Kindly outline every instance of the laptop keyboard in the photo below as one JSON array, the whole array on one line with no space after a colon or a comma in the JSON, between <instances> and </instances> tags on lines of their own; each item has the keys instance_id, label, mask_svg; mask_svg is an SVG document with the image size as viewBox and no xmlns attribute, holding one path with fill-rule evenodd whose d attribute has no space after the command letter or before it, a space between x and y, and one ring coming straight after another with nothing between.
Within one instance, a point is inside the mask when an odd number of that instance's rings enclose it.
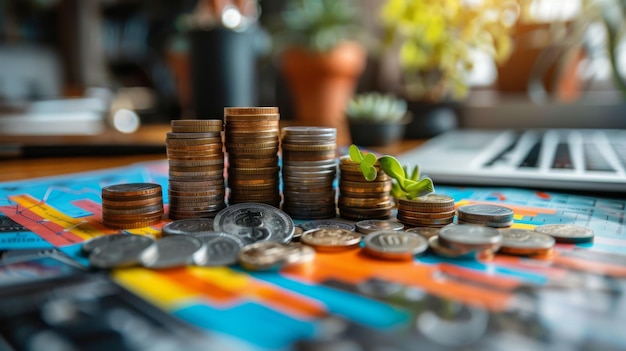
<instances>
[{"instance_id":1,"label":"laptop keyboard","mask_svg":"<svg viewBox=\"0 0 626 351\"><path fill-rule=\"evenodd\" d=\"M511 143L507 146L493 158L483 164L483 167L489 168L507 165L522 169L544 168L558 170L605 172L610 173L623 172L626 167L626 131L602 131L596 130L592 131L576 130L548 130L546 131L528 131L516 133L511 139ZM516 159L521 160L516 164L512 164Z\"/></svg>"}]
</instances>

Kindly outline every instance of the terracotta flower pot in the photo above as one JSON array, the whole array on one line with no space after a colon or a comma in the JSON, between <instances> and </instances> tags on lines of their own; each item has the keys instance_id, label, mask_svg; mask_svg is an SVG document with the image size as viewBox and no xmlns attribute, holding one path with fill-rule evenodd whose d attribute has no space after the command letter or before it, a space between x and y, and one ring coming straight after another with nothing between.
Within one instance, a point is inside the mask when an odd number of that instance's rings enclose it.
<instances>
[{"instance_id":1,"label":"terracotta flower pot","mask_svg":"<svg viewBox=\"0 0 626 351\"><path fill-rule=\"evenodd\" d=\"M296 120L304 125L333 127L337 129L337 145L346 145L350 143L350 138L344 110L354 92L359 77L365 68L366 58L366 52L360 44L352 42L343 42L330 52L313 52L297 47L288 49L282 54L281 67L292 96Z\"/></svg>"}]
</instances>

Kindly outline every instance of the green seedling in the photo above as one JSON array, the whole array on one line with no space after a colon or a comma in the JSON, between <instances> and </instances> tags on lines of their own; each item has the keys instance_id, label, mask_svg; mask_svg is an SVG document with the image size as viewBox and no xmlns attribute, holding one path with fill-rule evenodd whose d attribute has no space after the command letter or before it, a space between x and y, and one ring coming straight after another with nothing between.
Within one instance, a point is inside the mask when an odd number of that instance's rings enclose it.
<instances>
[{"instance_id":1,"label":"green seedling","mask_svg":"<svg viewBox=\"0 0 626 351\"><path fill-rule=\"evenodd\" d=\"M371 181L377 177L377 171L374 165L378 161L381 169L388 175L394 179L392 187L392 195L397 198L404 197L412 199L431 193L435 191L433 183L431 179L427 177L420 178L419 167L416 165L410 173L406 167L403 167L395 157L387 155L377 158L373 153L365 153L359 149L356 145L350 145L349 152L350 159L358 164L366 180Z\"/></svg>"}]
</instances>

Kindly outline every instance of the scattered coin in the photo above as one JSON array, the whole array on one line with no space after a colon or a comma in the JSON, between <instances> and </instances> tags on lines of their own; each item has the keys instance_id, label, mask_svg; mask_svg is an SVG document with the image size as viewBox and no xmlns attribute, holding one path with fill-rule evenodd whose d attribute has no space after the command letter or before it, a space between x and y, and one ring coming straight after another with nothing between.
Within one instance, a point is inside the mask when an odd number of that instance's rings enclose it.
<instances>
[{"instance_id":1,"label":"scattered coin","mask_svg":"<svg viewBox=\"0 0 626 351\"><path fill-rule=\"evenodd\" d=\"M554 238L557 242L568 243L580 243L592 241L594 237L594 233L592 229L576 225L568 224L548 224L535 227L533 231L540 233L549 235Z\"/></svg>"},{"instance_id":2,"label":"scattered coin","mask_svg":"<svg viewBox=\"0 0 626 351\"><path fill-rule=\"evenodd\" d=\"M429 247L436 255L449 258L458 258L468 253L463 250L459 249L445 246L441 244L439 240L439 236L436 235L429 238L428 241Z\"/></svg>"},{"instance_id":3,"label":"scattered coin","mask_svg":"<svg viewBox=\"0 0 626 351\"><path fill-rule=\"evenodd\" d=\"M257 242L245 246L239 253L238 260L242 267L249 270L267 270L278 269L290 264L297 264L311 261L315 254L314 250L301 244L285 244L274 242Z\"/></svg>"},{"instance_id":4,"label":"scattered coin","mask_svg":"<svg viewBox=\"0 0 626 351\"><path fill-rule=\"evenodd\" d=\"M206 250L205 260L194 260L194 264L201 266L222 266L236 264L239 252L246 244L238 237L232 234L221 232L203 232L194 234L194 236L204 242Z\"/></svg>"},{"instance_id":5,"label":"scattered coin","mask_svg":"<svg viewBox=\"0 0 626 351\"><path fill-rule=\"evenodd\" d=\"M166 224L162 228L162 233L164 236L175 235L192 235L199 234L207 232L213 232L213 219L209 218L189 218L187 219L176 220Z\"/></svg>"},{"instance_id":6,"label":"scattered coin","mask_svg":"<svg viewBox=\"0 0 626 351\"><path fill-rule=\"evenodd\" d=\"M111 242L116 240L121 239L127 236L127 234L111 234L107 235L102 235L88 240L84 242L81 246L81 253L88 255L95 249L106 245Z\"/></svg>"},{"instance_id":7,"label":"scattered coin","mask_svg":"<svg viewBox=\"0 0 626 351\"><path fill-rule=\"evenodd\" d=\"M239 203L228 207L222 210L215 216L214 223L215 231L220 231L236 235L242 239L245 243L253 243L259 241L269 241L286 243L290 241L293 235L295 228L293 221L286 213L270 205L259 203Z\"/></svg>"},{"instance_id":8,"label":"scattered coin","mask_svg":"<svg viewBox=\"0 0 626 351\"><path fill-rule=\"evenodd\" d=\"M475 251L486 251L484 250L496 251L500 248L502 241L502 235L496 229L488 227L473 224L459 225L452 224L441 228L438 236L438 240L440 244L449 248L453 248L462 252L467 253Z\"/></svg>"},{"instance_id":9,"label":"scattered coin","mask_svg":"<svg viewBox=\"0 0 626 351\"><path fill-rule=\"evenodd\" d=\"M300 241L304 244L312 246L318 251L341 251L354 248L360 244L363 235L350 230L334 228L319 228L305 231L302 235Z\"/></svg>"},{"instance_id":10,"label":"scattered coin","mask_svg":"<svg viewBox=\"0 0 626 351\"><path fill-rule=\"evenodd\" d=\"M428 244L427 240L417 234L393 230L376 231L366 236L364 240L364 252L365 252L375 257L392 260L411 260L414 256L422 253L428 249Z\"/></svg>"},{"instance_id":11,"label":"scattered coin","mask_svg":"<svg viewBox=\"0 0 626 351\"><path fill-rule=\"evenodd\" d=\"M303 223L299 225L304 231L313 230L311 229L329 228L344 229L352 231L355 231L355 225L352 224L345 221L333 220L313 220L315 221L310 221Z\"/></svg>"},{"instance_id":12,"label":"scattered coin","mask_svg":"<svg viewBox=\"0 0 626 351\"><path fill-rule=\"evenodd\" d=\"M406 232L418 234L426 239L428 239L431 237L438 235L441 228L437 227L413 227L415 228L405 229Z\"/></svg>"},{"instance_id":13,"label":"scattered coin","mask_svg":"<svg viewBox=\"0 0 626 351\"><path fill-rule=\"evenodd\" d=\"M152 245L143 251L140 256L140 261L143 266L149 268L170 268L184 266L197 262L202 262L206 261L206 252L203 241L194 237L186 235L178 235L176 236L168 236L156 241L154 245Z\"/></svg>"},{"instance_id":14,"label":"scattered coin","mask_svg":"<svg viewBox=\"0 0 626 351\"><path fill-rule=\"evenodd\" d=\"M550 253L553 248L555 243L555 239L549 235L524 229L514 228L505 228L499 230L503 237L502 245L499 251L503 253L526 256L535 255L544 255Z\"/></svg>"},{"instance_id":15,"label":"scattered coin","mask_svg":"<svg viewBox=\"0 0 626 351\"><path fill-rule=\"evenodd\" d=\"M366 220L360 221L355 224L357 231L363 234L369 234L377 231L386 230L390 230L399 231L404 229L404 225L396 221L385 220L375 219L370 220Z\"/></svg>"},{"instance_id":16,"label":"scattered coin","mask_svg":"<svg viewBox=\"0 0 626 351\"><path fill-rule=\"evenodd\" d=\"M145 236L128 234L123 238L121 238L111 241L107 244L94 248L89 255L89 261L91 266L105 269L127 267L139 264L141 255L143 251L155 243L155 239Z\"/></svg>"},{"instance_id":17,"label":"scattered coin","mask_svg":"<svg viewBox=\"0 0 626 351\"><path fill-rule=\"evenodd\" d=\"M497 205L467 205L457 208L457 219L459 223L477 224L486 226L499 228L511 226L513 223L513 218L514 214L512 210L506 207Z\"/></svg>"}]
</instances>

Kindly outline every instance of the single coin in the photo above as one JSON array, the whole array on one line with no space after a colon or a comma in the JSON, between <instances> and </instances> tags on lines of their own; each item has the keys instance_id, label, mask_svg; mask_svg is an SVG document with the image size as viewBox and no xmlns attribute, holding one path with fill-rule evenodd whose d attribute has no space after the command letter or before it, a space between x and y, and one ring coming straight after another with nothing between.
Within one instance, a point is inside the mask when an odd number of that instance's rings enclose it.
<instances>
[{"instance_id":1,"label":"single coin","mask_svg":"<svg viewBox=\"0 0 626 351\"><path fill-rule=\"evenodd\" d=\"M454 200L451 196L436 194L429 194L424 196L418 197L414 199L410 199L398 198L398 204L399 208L406 208L416 212L441 212L450 211L454 209Z\"/></svg>"},{"instance_id":2,"label":"single coin","mask_svg":"<svg viewBox=\"0 0 626 351\"><path fill-rule=\"evenodd\" d=\"M392 260L411 260L414 256L422 253L428 249L428 242L422 237L416 234L402 231L390 230L382 230L371 233L364 238L364 251L369 254L375 257Z\"/></svg>"},{"instance_id":3,"label":"single coin","mask_svg":"<svg viewBox=\"0 0 626 351\"><path fill-rule=\"evenodd\" d=\"M439 227L413 227L415 228L405 229L406 232L418 234L426 239L428 239L431 237L436 236L438 235L441 228Z\"/></svg>"},{"instance_id":4,"label":"single coin","mask_svg":"<svg viewBox=\"0 0 626 351\"><path fill-rule=\"evenodd\" d=\"M336 220L316 220L312 221L309 221L299 225L303 230L303 231L307 231L315 229L326 228L344 229L352 231L356 229L354 225L350 223Z\"/></svg>"},{"instance_id":5,"label":"single coin","mask_svg":"<svg viewBox=\"0 0 626 351\"><path fill-rule=\"evenodd\" d=\"M363 234L369 234L378 231L384 230L388 230L399 231L404 229L404 225L396 221L385 220L375 219L369 220L364 220L357 222L355 226L357 231Z\"/></svg>"},{"instance_id":6,"label":"single coin","mask_svg":"<svg viewBox=\"0 0 626 351\"><path fill-rule=\"evenodd\" d=\"M184 235L163 237L150 247L142 252L140 259L141 264L145 267L150 268L170 268L184 266L197 262L202 262L206 260L206 252L203 241L195 237Z\"/></svg>"},{"instance_id":7,"label":"single coin","mask_svg":"<svg viewBox=\"0 0 626 351\"><path fill-rule=\"evenodd\" d=\"M448 247L441 244L439 240L439 236L436 235L429 238L428 241L429 247L432 251L434 253L439 256L450 258L456 258L464 255L465 253L464 251L457 249Z\"/></svg>"},{"instance_id":8,"label":"single coin","mask_svg":"<svg viewBox=\"0 0 626 351\"><path fill-rule=\"evenodd\" d=\"M439 241L444 245L450 247L464 248L466 247L475 248L486 246L500 246L502 241L502 235L497 230L493 228L470 224L464 225L449 225L442 228L439 233Z\"/></svg>"},{"instance_id":9,"label":"single coin","mask_svg":"<svg viewBox=\"0 0 626 351\"><path fill-rule=\"evenodd\" d=\"M106 186L102 188L102 198L108 197L117 198L115 197L135 196L140 197L147 196L151 196L158 193L162 193L162 188L160 184L146 183L129 183L125 184L118 184L114 185ZM132 199L135 200L140 200L138 199Z\"/></svg>"},{"instance_id":10,"label":"single coin","mask_svg":"<svg viewBox=\"0 0 626 351\"><path fill-rule=\"evenodd\" d=\"M318 228L305 231L302 235L300 241L304 244L312 246L318 251L341 251L354 248L360 244L363 235L350 230L335 228Z\"/></svg>"},{"instance_id":11,"label":"single coin","mask_svg":"<svg viewBox=\"0 0 626 351\"><path fill-rule=\"evenodd\" d=\"M195 264L201 266L224 266L233 264L237 262L238 254L245 244L238 236L223 232L204 232L194 234L194 236L204 242L206 251L205 259L202 261L194 261Z\"/></svg>"},{"instance_id":12,"label":"single coin","mask_svg":"<svg viewBox=\"0 0 626 351\"><path fill-rule=\"evenodd\" d=\"M155 240L146 236L129 234L123 238L119 238L104 245L94 248L89 255L89 261L91 266L105 269L127 267L139 264L142 252L155 243Z\"/></svg>"},{"instance_id":13,"label":"single coin","mask_svg":"<svg viewBox=\"0 0 626 351\"><path fill-rule=\"evenodd\" d=\"M293 261L297 261L293 256L301 255L302 249L298 246L291 245L275 242L266 242L258 242L246 245L240 251L238 255L238 261L243 268L250 270L265 270L278 269Z\"/></svg>"},{"instance_id":14,"label":"single coin","mask_svg":"<svg viewBox=\"0 0 626 351\"><path fill-rule=\"evenodd\" d=\"M88 240L84 242L81 247L81 253L88 255L95 249L99 247L104 246L113 241L126 237L129 234L110 234L106 235L102 235Z\"/></svg>"},{"instance_id":15,"label":"single coin","mask_svg":"<svg viewBox=\"0 0 626 351\"><path fill-rule=\"evenodd\" d=\"M279 107L224 107L224 115L230 116L245 115L258 115L279 114Z\"/></svg>"},{"instance_id":16,"label":"single coin","mask_svg":"<svg viewBox=\"0 0 626 351\"><path fill-rule=\"evenodd\" d=\"M260 241L268 241L285 243L290 241L293 235L295 227L292 219L285 212L267 204L255 203L239 203L230 206L220 211L216 216L214 222L214 229L218 231L234 234L240 237L244 242L249 243Z\"/></svg>"},{"instance_id":17,"label":"single coin","mask_svg":"<svg viewBox=\"0 0 626 351\"><path fill-rule=\"evenodd\" d=\"M517 255L522 255L526 256L531 255L540 255L549 253L555 245L555 239L549 235L536 232L530 230L515 228L508 228L499 230L503 237L502 245L499 252Z\"/></svg>"},{"instance_id":18,"label":"single coin","mask_svg":"<svg viewBox=\"0 0 626 351\"><path fill-rule=\"evenodd\" d=\"M162 234L166 236L173 235L192 235L207 232L213 232L213 219L203 218L191 218L193 219L176 220L172 222L165 224L162 228Z\"/></svg>"},{"instance_id":19,"label":"single coin","mask_svg":"<svg viewBox=\"0 0 626 351\"><path fill-rule=\"evenodd\" d=\"M568 224L548 224L535 227L533 231L540 233L549 235L554 238L557 242L570 243L579 243L592 241L594 237L594 233L592 229L576 225Z\"/></svg>"},{"instance_id":20,"label":"single coin","mask_svg":"<svg viewBox=\"0 0 626 351\"><path fill-rule=\"evenodd\" d=\"M304 230L301 226L297 225L299 226L295 226L294 234L291 241L294 242L299 242L301 237L304 232Z\"/></svg>"},{"instance_id":21,"label":"single coin","mask_svg":"<svg viewBox=\"0 0 626 351\"><path fill-rule=\"evenodd\" d=\"M509 208L497 205L468 205L464 206L461 206L457 208L458 219L470 222L474 220L484 222L509 222L513 220L513 211Z\"/></svg>"}]
</instances>

